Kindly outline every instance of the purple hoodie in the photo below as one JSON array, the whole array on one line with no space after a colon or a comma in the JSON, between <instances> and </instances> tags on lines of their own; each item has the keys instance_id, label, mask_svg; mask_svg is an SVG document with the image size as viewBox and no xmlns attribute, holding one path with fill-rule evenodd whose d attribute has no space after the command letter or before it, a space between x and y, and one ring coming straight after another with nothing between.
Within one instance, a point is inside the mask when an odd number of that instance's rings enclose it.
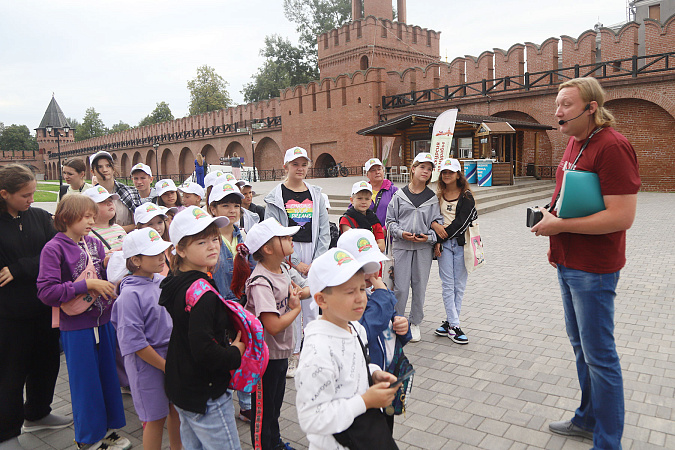
<instances>
[{"instance_id":1,"label":"purple hoodie","mask_svg":"<svg viewBox=\"0 0 675 450\"><path fill-rule=\"evenodd\" d=\"M379 220L383 227L386 227L386 222L387 208L394 194L398 189L390 180L384 179L381 186L382 195L377 209L376 214ZM372 202L370 208L370 209L374 209L374 202Z\"/></svg>"},{"instance_id":2,"label":"purple hoodie","mask_svg":"<svg viewBox=\"0 0 675 450\"><path fill-rule=\"evenodd\" d=\"M39 273L37 279L38 297L41 301L49 306L58 307L62 303L69 301L79 295L87 292L86 281L73 281L80 275L87 265L87 256L83 247L84 243L76 243L61 231L45 245L41 252ZM99 297L94 300L91 308L78 316L69 316L60 310L60 330L69 331L91 328L109 323L111 312L111 306L114 300ZM85 236L84 240L92 257L94 266L100 279L105 279L105 272L102 266L105 251L102 243L94 237Z\"/></svg>"}]
</instances>

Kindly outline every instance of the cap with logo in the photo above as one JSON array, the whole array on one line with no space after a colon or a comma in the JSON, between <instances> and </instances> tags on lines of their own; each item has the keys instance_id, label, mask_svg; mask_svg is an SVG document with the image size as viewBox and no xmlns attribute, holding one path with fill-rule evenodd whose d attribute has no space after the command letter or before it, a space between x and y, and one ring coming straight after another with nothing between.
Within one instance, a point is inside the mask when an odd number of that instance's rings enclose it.
<instances>
[{"instance_id":1,"label":"cap with logo","mask_svg":"<svg viewBox=\"0 0 675 450\"><path fill-rule=\"evenodd\" d=\"M308 155L307 151L303 148L299 147L292 147L285 152L284 161L284 165L289 162L293 161L298 158L305 158L308 162L312 162Z\"/></svg>"},{"instance_id":2,"label":"cap with logo","mask_svg":"<svg viewBox=\"0 0 675 450\"><path fill-rule=\"evenodd\" d=\"M138 163L131 168L131 172L132 176L134 172L139 170L145 172L148 176L152 177L152 173L151 168L147 165L142 163Z\"/></svg>"},{"instance_id":3,"label":"cap with logo","mask_svg":"<svg viewBox=\"0 0 675 450\"><path fill-rule=\"evenodd\" d=\"M379 263L370 261L359 261L348 251L336 247L329 250L322 255L315 259L313 261L308 274L308 279L310 290L312 297L317 293L328 287L338 286L346 282L360 270L362 269L367 273L373 273L379 270Z\"/></svg>"},{"instance_id":4,"label":"cap with logo","mask_svg":"<svg viewBox=\"0 0 675 450\"><path fill-rule=\"evenodd\" d=\"M373 191L372 186L369 182L365 181L359 181L355 183L354 183L351 190L351 195L353 196L359 192L364 191L364 190L368 191L372 194Z\"/></svg>"},{"instance_id":5,"label":"cap with logo","mask_svg":"<svg viewBox=\"0 0 675 450\"><path fill-rule=\"evenodd\" d=\"M378 165L383 166L383 163L377 158L372 158L368 160L367 160L364 167L366 172L367 172L373 167Z\"/></svg>"},{"instance_id":6,"label":"cap with logo","mask_svg":"<svg viewBox=\"0 0 675 450\"><path fill-rule=\"evenodd\" d=\"M434 162L431 153L425 152L421 152L416 155L413 161L413 165L415 163L422 163L426 162L431 163L433 167L434 166Z\"/></svg>"},{"instance_id":7,"label":"cap with logo","mask_svg":"<svg viewBox=\"0 0 675 450\"><path fill-rule=\"evenodd\" d=\"M219 201L229 195L235 195L242 199L244 198L244 196L236 185L231 182L224 181L226 182L219 182L218 184L214 185L209 196L209 202L211 203Z\"/></svg>"},{"instance_id":8,"label":"cap with logo","mask_svg":"<svg viewBox=\"0 0 675 450\"><path fill-rule=\"evenodd\" d=\"M300 228L299 226L285 227L280 224L275 218L268 218L268 219L253 225L246 235L245 244L251 253L255 253L257 251L271 239L277 236L290 236L296 234Z\"/></svg>"},{"instance_id":9,"label":"cap with logo","mask_svg":"<svg viewBox=\"0 0 675 450\"><path fill-rule=\"evenodd\" d=\"M139 255L154 256L162 253L171 246L171 243L163 240L156 230L148 227L131 231L130 233L126 235L123 241L122 248L123 255L125 259Z\"/></svg>"},{"instance_id":10,"label":"cap with logo","mask_svg":"<svg viewBox=\"0 0 675 450\"><path fill-rule=\"evenodd\" d=\"M225 180L226 181L236 185L237 181L236 177L231 173L229 172L224 172Z\"/></svg>"},{"instance_id":11,"label":"cap with logo","mask_svg":"<svg viewBox=\"0 0 675 450\"><path fill-rule=\"evenodd\" d=\"M194 182L187 181L177 188L182 192L187 193L194 194L202 198L205 196L205 190L198 183Z\"/></svg>"},{"instance_id":12,"label":"cap with logo","mask_svg":"<svg viewBox=\"0 0 675 450\"><path fill-rule=\"evenodd\" d=\"M218 178L222 177L226 174L222 171L220 170L217 170L210 172L205 176L204 181L205 185L205 189L216 184Z\"/></svg>"},{"instance_id":13,"label":"cap with logo","mask_svg":"<svg viewBox=\"0 0 675 450\"><path fill-rule=\"evenodd\" d=\"M169 231L172 243L177 247L182 238L187 236L191 236L199 233L209 226L211 223L215 223L218 228L226 227L229 223L229 219L223 216L215 218L211 216L202 208L194 206L188 206L183 210L176 214L171 223Z\"/></svg>"},{"instance_id":14,"label":"cap with logo","mask_svg":"<svg viewBox=\"0 0 675 450\"><path fill-rule=\"evenodd\" d=\"M84 191L83 194L91 198L95 203L99 203L111 198L114 200L119 200L120 198L118 194L114 193L110 193L102 186L98 185Z\"/></svg>"},{"instance_id":15,"label":"cap with logo","mask_svg":"<svg viewBox=\"0 0 675 450\"><path fill-rule=\"evenodd\" d=\"M158 197L162 195L167 192L177 191L177 188L173 180L169 179L163 179L158 181L155 185L156 194Z\"/></svg>"},{"instance_id":16,"label":"cap with logo","mask_svg":"<svg viewBox=\"0 0 675 450\"><path fill-rule=\"evenodd\" d=\"M445 170L449 170L453 172L457 172L461 171L461 166L460 162L456 159L449 158L443 160L440 167L440 172L444 171Z\"/></svg>"},{"instance_id":17,"label":"cap with logo","mask_svg":"<svg viewBox=\"0 0 675 450\"><path fill-rule=\"evenodd\" d=\"M99 151L89 157L90 162L90 166L93 167L95 166L95 163L99 158L104 157L109 160L112 165L113 161L113 157L109 152L105 151Z\"/></svg>"},{"instance_id":18,"label":"cap with logo","mask_svg":"<svg viewBox=\"0 0 675 450\"><path fill-rule=\"evenodd\" d=\"M135 208L134 214L134 224L145 224L151 221L154 217L159 216L166 216L166 212L161 209L162 207L150 202L147 202Z\"/></svg>"},{"instance_id":19,"label":"cap with logo","mask_svg":"<svg viewBox=\"0 0 675 450\"><path fill-rule=\"evenodd\" d=\"M373 262L378 263L377 272L380 268L379 263L388 259L379 249L374 235L370 230L351 228L341 235L337 242L337 247L350 252L358 261L365 262Z\"/></svg>"}]
</instances>

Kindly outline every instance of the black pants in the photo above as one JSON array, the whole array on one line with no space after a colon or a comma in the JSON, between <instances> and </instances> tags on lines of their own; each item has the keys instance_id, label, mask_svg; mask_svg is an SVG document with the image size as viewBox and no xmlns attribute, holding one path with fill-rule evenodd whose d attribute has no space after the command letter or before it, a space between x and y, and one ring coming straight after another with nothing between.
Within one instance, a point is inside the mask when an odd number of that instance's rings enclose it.
<instances>
[{"instance_id":1,"label":"black pants","mask_svg":"<svg viewBox=\"0 0 675 450\"><path fill-rule=\"evenodd\" d=\"M262 450L273 450L279 445L280 439L279 419L285 391L286 379L286 374L288 366L288 359L270 359L266 370L262 378L263 382L263 412L261 432L261 440ZM257 392L252 395L252 401L253 419L251 423L251 432L252 442L255 443L255 424L258 419L257 402L258 394Z\"/></svg>"},{"instance_id":2,"label":"black pants","mask_svg":"<svg viewBox=\"0 0 675 450\"><path fill-rule=\"evenodd\" d=\"M60 365L59 330L51 328L51 316L46 312L41 318L23 320L4 318L0 318L0 443L20 435L23 420L35 421L43 418L50 413L55 387ZM24 385L27 393L24 403Z\"/></svg>"}]
</instances>

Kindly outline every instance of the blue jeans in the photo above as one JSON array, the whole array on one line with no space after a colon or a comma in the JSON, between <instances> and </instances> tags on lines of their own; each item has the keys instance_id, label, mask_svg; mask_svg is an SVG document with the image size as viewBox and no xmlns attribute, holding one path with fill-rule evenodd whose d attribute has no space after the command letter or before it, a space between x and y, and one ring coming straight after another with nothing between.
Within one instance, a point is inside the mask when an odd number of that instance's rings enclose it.
<instances>
[{"instance_id":1,"label":"blue jeans","mask_svg":"<svg viewBox=\"0 0 675 450\"><path fill-rule=\"evenodd\" d=\"M464 247L457 244L457 238L450 239L442 243L442 251L438 261L439 275L441 279L442 289L442 296L446 312L447 320L451 327L458 327L460 323L459 317L461 310L463 298L468 276L464 261Z\"/></svg>"},{"instance_id":2,"label":"blue jeans","mask_svg":"<svg viewBox=\"0 0 675 450\"><path fill-rule=\"evenodd\" d=\"M176 406L180 419L180 433L183 446L185 450L241 450L241 447L234 415L234 409L232 395L229 391L218 398L208 400L206 414L201 414L184 410Z\"/></svg>"},{"instance_id":3,"label":"blue jeans","mask_svg":"<svg viewBox=\"0 0 675 450\"><path fill-rule=\"evenodd\" d=\"M557 269L564 309L567 332L575 354L578 376L582 394L581 403L572 421L576 426L594 432L594 449L620 449L624 423L624 400L623 383L620 362L616 349L614 337L614 302L619 275L619 271L609 274L597 274L571 269L558 265Z\"/></svg>"}]
</instances>

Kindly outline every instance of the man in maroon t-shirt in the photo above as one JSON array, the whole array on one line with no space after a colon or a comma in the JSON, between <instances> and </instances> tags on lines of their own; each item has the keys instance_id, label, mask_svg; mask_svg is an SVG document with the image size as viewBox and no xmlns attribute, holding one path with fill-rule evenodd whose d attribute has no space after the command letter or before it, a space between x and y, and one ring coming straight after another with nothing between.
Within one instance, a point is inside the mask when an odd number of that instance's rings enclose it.
<instances>
[{"instance_id":1,"label":"man in maroon t-shirt","mask_svg":"<svg viewBox=\"0 0 675 450\"><path fill-rule=\"evenodd\" d=\"M549 263L557 269L563 302L567 332L575 354L578 376L582 393L581 404L571 420L549 423L550 430L558 434L580 436L593 439L594 448L611 449L620 448L624 422L624 399L621 369L614 339L614 302L620 269L625 265L625 248L626 230L631 227L635 216L638 191L641 185L636 154L627 139L613 129L614 118L604 107L605 93L596 79L590 77L570 80L560 85L556 103L556 116L560 121L560 130L570 138L556 174L556 185L552 206L559 195L564 170L580 170L593 172L598 175L606 209L586 217L564 219L557 217L555 205L550 212L542 209L543 219L531 229L538 236L550 236Z\"/></svg>"}]
</instances>

